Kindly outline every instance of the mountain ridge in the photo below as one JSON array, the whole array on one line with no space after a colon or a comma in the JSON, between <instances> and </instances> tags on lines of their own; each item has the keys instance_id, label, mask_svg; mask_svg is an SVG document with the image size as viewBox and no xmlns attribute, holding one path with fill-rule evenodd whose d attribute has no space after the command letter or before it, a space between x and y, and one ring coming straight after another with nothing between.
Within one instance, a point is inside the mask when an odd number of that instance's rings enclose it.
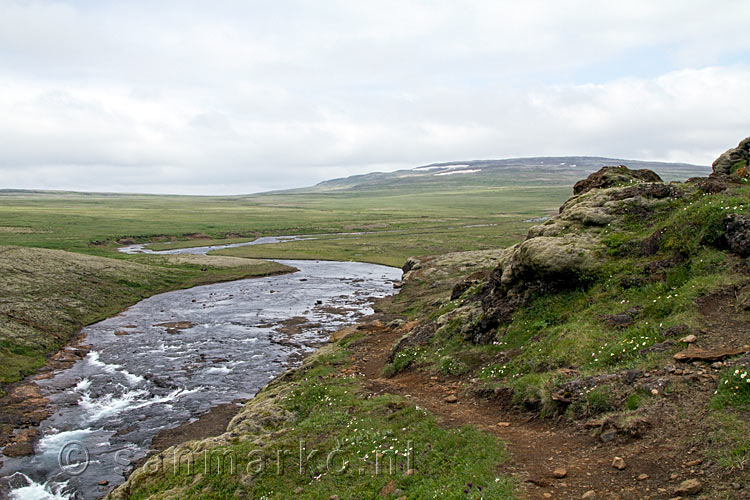
<instances>
[{"instance_id":1,"label":"mountain ridge","mask_svg":"<svg viewBox=\"0 0 750 500\"><path fill-rule=\"evenodd\" d=\"M710 173L712 167L685 163L676 163L591 156L537 156L529 157L500 159L439 162L391 172L374 172L327 180L310 187L287 190L294 192L356 190L387 186L403 188L408 186L451 185L482 183L517 185L538 182L549 184L571 184L605 166L624 165L636 169L648 168L655 171L667 181L681 180ZM552 179L547 177L554 174Z\"/></svg>"}]
</instances>

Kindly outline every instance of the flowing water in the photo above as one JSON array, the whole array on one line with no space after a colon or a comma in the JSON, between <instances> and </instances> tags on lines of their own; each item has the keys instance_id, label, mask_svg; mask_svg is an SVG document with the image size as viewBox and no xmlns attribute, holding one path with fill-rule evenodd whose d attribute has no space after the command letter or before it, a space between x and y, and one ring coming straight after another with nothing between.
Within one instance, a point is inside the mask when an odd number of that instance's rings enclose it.
<instances>
[{"instance_id":1,"label":"flowing water","mask_svg":"<svg viewBox=\"0 0 750 500\"><path fill-rule=\"evenodd\" d=\"M207 285L153 296L138 303L118 315L83 329L92 351L70 368L56 373L51 379L38 381L54 412L41 426L42 435L31 457L5 458L0 474L12 498L29 499L98 498L123 481L134 461L146 455L155 433L193 420L217 405L251 397L264 385L327 340L331 332L372 311L372 300L394 293L393 284L402 275L399 269L376 265L346 262L284 260L280 262L300 269L297 273ZM173 253L204 253L216 247L204 247L169 251ZM137 245L123 249L132 253Z\"/></svg>"}]
</instances>

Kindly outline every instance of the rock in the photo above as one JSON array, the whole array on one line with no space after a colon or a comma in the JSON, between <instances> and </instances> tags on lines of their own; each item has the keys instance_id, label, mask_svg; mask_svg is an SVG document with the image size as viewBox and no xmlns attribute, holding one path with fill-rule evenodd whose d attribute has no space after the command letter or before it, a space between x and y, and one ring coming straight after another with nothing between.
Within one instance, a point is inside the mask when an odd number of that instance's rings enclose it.
<instances>
[{"instance_id":1,"label":"rock","mask_svg":"<svg viewBox=\"0 0 750 500\"><path fill-rule=\"evenodd\" d=\"M173 322L166 322L152 325L166 328L166 332L170 334L174 334L179 333L183 330L188 329L194 326L191 322L187 321L175 321Z\"/></svg>"},{"instance_id":2,"label":"rock","mask_svg":"<svg viewBox=\"0 0 750 500\"><path fill-rule=\"evenodd\" d=\"M689 479L682 482L675 490L675 494L680 495L695 495L701 492L703 488L702 483L697 479Z\"/></svg>"},{"instance_id":3,"label":"rock","mask_svg":"<svg viewBox=\"0 0 750 500\"><path fill-rule=\"evenodd\" d=\"M588 490L583 494L582 499L583 500L593 500L597 499L597 495L595 491L593 490Z\"/></svg>"},{"instance_id":4,"label":"rock","mask_svg":"<svg viewBox=\"0 0 750 500\"><path fill-rule=\"evenodd\" d=\"M552 494L547 492L546 492L542 494L545 499L550 499L552 498Z\"/></svg>"},{"instance_id":5,"label":"rock","mask_svg":"<svg viewBox=\"0 0 750 500\"><path fill-rule=\"evenodd\" d=\"M329 500L339 500L339 496L337 495L331 495L329 498Z\"/></svg>"},{"instance_id":6,"label":"rock","mask_svg":"<svg viewBox=\"0 0 750 500\"><path fill-rule=\"evenodd\" d=\"M118 330L114 332L114 335L118 336L122 336L127 335L130 333L122 330Z\"/></svg>"},{"instance_id":7,"label":"rock","mask_svg":"<svg viewBox=\"0 0 750 500\"><path fill-rule=\"evenodd\" d=\"M632 170L623 165L618 166L605 166L598 171L590 175L585 179L577 182L573 189L574 195L579 195L597 188L607 188L635 183L650 182L663 182L661 178L654 172L648 169Z\"/></svg>"},{"instance_id":8,"label":"rock","mask_svg":"<svg viewBox=\"0 0 750 500\"><path fill-rule=\"evenodd\" d=\"M649 479L650 476L649 475L644 473L645 474L641 474L636 478L640 481L643 481Z\"/></svg>"},{"instance_id":9,"label":"rock","mask_svg":"<svg viewBox=\"0 0 750 500\"><path fill-rule=\"evenodd\" d=\"M741 347L743 348L711 350L697 349L690 348L677 353L674 356L674 360L682 362L687 362L702 361L711 362L720 361L726 358L750 352L750 349L746 346Z\"/></svg>"},{"instance_id":10,"label":"rock","mask_svg":"<svg viewBox=\"0 0 750 500\"><path fill-rule=\"evenodd\" d=\"M732 148L723 153L712 163L713 173L727 175L733 173L733 169L739 166L746 166L750 160L750 136L741 141L736 148Z\"/></svg>"},{"instance_id":11,"label":"rock","mask_svg":"<svg viewBox=\"0 0 750 500\"><path fill-rule=\"evenodd\" d=\"M736 294L736 306L735 306L738 311L746 311L750 310L750 284L742 287Z\"/></svg>"},{"instance_id":12,"label":"rock","mask_svg":"<svg viewBox=\"0 0 750 500\"><path fill-rule=\"evenodd\" d=\"M3 455L10 458L17 457L28 456L33 454L34 450L33 446L31 442L17 442L19 443L8 444L2 451Z\"/></svg>"},{"instance_id":13,"label":"rock","mask_svg":"<svg viewBox=\"0 0 750 500\"><path fill-rule=\"evenodd\" d=\"M444 400L445 403L454 404L458 402L458 399L456 395L452 394L450 395L448 395Z\"/></svg>"},{"instance_id":14,"label":"rock","mask_svg":"<svg viewBox=\"0 0 750 500\"><path fill-rule=\"evenodd\" d=\"M400 328L402 326L406 323L406 321L402 319L394 319L387 324L388 327L395 330L396 329Z\"/></svg>"},{"instance_id":15,"label":"rock","mask_svg":"<svg viewBox=\"0 0 750 500\"><path fill-rule=\"evenodd\" d=\"M561 479L567 476L567 470L564 468L559 467L561 468L555 468L553 472L553 477L558 478L556 479Z\"/></svg>"},{"instance_id":16,"label":"rock","mask_svg":"<svg viewBox=\"0 0 750 500\"><path fill-rule=\"evenodd\" d=\"M421 264L417 258L413 257L409 257L406 262L402 267L403 274L406 274L413 270L417 270L421 268Z\"/></svg>"},{"instance_id":17,"label":"rock","mask_svg":"<svg viewBox=\"0 0 750 500\"><path fill-rule=\"evenodd\" d=\"M617 314L605 315L603 317L604 322L611 327L620 328L625 328L631 326L633 322L633 318L630 314L626 313Z\"/></svg>"},{"instance_id":18,"label":"rock","mask_svg":"<svg viewBox=\"0 0 750 500\"><path fill-rule=\"evenodd\" d=\"M109 484L107 480L101 480L103 481L99 481L97 484L101 486L107 486Z\"/></svg>"},{"instance_id":19,"label":"rock","mask_svg":"<svg viewBox=\"0 0 750 500\"><path fill-rule=\"evenodd\" d=\"M623 470L626 468L626 464L623 458L621 457L615 456L612 461L611 466L619 470Z\"/></svg>"},{"instance_id":20,"label":"rock","mask_svg":"<svg viewBox=\"0 0 750 500\"><path fill-rule=\"evenodd\" d=\"M663 236L667 229L662 228L653 233L653 234L642 241L640 245L640 254L643 256L652 256L658 253L660 249L661 240Z\"/></svg>"},{"instance_id":21,"label":"rock","mask_svg":"<svg viewBox=\"0 0 750 500\"><path fill-rule=\"evenodd\" d=\"M583 275L591 274L598 266L598 262L593 254L598 245L594 240L582 237L547 237L543 236L524 241L514 248L508 263L503 270L501 281L504 285L509 285L516 281L531 277L535 279L562 279L573 280L571 285L575 285Z\"/></svg>"},{"instance_id":22,"label":"rock","mask_svg":"<svg viewBox=\"0 0 750 500\"><path fill-rule=\"evenodd\" d=\"M403 490L397 488L397 489L394 490L393 495L400 498L403 494L404 493Z\"/></svg>"},{"instance_id":23,"label":"rock","mask_svg":"<svg viewBox=\"0 0 750 500\"><path fill-rule=\"evenodd\" d=\"M687 336L691 334L691 330L689 326L684 324L679 324L666 328L663 332L663 336L668 337L672 337Z\"/></svg>"},{"instance_id":24,"label":"rock","mask_svg":"<svg viewBox=\"0 0 750 500\"><path fill-rule=\"evenodd\" d=\"M302 494L301 493L305 490L301 487L298 487L294 489L293 493L296 495Z\"/></svg>"},{"instance_id":25,"label":"rock","mask_svg":"<svg viewBox=\"0 0 750 500\"><path fill-rule=\"evenodd\" d=\"M680 342L691 344L696 342L697 338L696 336L691 334L686 336L679 339Z\"/></svg>"},{"instance_id":26,"label":"rock","mask_svg":"<svg viewBox=\"0 0 750 500\"><path fill-rule=\"evenodd\" d=\"M629 385L633 384L637 379L641 378L644 374L642 370L636 369L632 369L626 371L623 375L623 381Z\"/></svg>"},{"instance_id":27,"label":"rock","mask_svg":"<svg viewBox=\"0 0 750 500\"><path fill-rule=\"evenodd\" d=\"M603 442L608 442L612 441L617 438L618 434L618 430L608 430L610 431L603 432L600 434L599 439Z\"/></svg>"},{"instance_id":28,"label":"rock","mask_svg":"<svg viewBox=\"0 0 750 500\"><path fill-rule=\"evenodd\" d=\"M743 258L750 256L750 217L746 215L736 214L731 214L724 220L725 234L726 241L731 252Z\"/></svg>"},{"instance_id":29,"label":"rock","mask_svg":"<svg viewBox=\"0 0 750 500\"><path fill-rule=\"evenodd\" d=\"M464 292L465 292L472 287L480 283L483 278L485 278L485 272L475 272L458 282L453 288L451 292L450 300L456 300L462 296Z\"/></svg>"}]
</instances>

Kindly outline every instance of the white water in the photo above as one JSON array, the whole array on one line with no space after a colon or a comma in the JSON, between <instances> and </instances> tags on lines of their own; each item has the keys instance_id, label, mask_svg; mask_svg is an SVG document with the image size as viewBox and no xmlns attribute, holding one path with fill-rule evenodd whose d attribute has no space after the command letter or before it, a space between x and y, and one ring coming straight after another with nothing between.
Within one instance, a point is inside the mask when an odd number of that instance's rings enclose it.
<instances>
[{"instance_id":1,"label":"white water","mask_svg":"<svg viewBox=\"0 0 750 500\"><path fill-rule=\"evenodd\" d=\"M14 476L20 477L27 485L13 489L10 493L10 499L15 500L67 500L71 498L70 493L65 493L68 482L56 483L52 482L38 483L34 481L22 473L16 473Z\"/></svg>"}]
</instances>

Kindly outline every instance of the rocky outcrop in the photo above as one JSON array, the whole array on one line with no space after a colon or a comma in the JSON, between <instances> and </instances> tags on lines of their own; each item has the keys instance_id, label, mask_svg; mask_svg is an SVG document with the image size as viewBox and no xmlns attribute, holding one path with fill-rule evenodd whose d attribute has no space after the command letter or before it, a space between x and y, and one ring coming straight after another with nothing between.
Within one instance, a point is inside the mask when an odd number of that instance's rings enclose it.
<instances>
[{"instance_id":1,"label":"rocky outcrop","mask_svg":"<svg viewBox=\"0 0 750 500\"><path fill-rule=\"evenodd\" d=\"M600 170L575 184L573 189L574 195L582 194L594 189L600 189L612 187L622 186L638 182L663 182L661 178L654 172L648 169L632 170L623 165L618 166L609 166L601 168Z\"/></svg>"},{"instance_id":2,"label":"rocky outcrop","mask_svg":"<svg viewBox=\"0 0 750 500\"><path fill-rule=\"evenodd\" d=\"M497 263L492 271L476 273L456 282L450 296L450 301L461 301L460 307L437 319L437 330L444 327L439 323L451 324L465 340L478 344L495 342L499 326L511 321L514 312L537 296L583 287L596 280L603 265L611 259L614 251L640 257L651 257L661 254L670 244L671 228L655 227L650 235L641 240L626 241L618 246L617 233L630 231L628 224L635 220L649 227L663 218L677 198L698 196L701 192L720 191L741 181L734 175L714 175L707 179L693 179L685 183L666 183L655 173L649 170L632 170L624 166L607 166L575 184L574 193L559 209L559 215L530 228L524 241L496 253ZM750 216L734 214L725 220L725 234L720 237L736 255L750 257ZM669 270L685 259L673 248L662 259L650 261L624 287L639 286L647 282L664 281ZM439 266L425 260L410 259L404 268L405 282L415 277L428 280ZM750 139L741 142L739 147L726 153L714 163L715 167L729 158L736 161L750 146ZM635 314L602 318L614 328L628 326L634 322ZM709 186L702 181L713 181Z\"/></svg>"},{"instance_id":3,"label":"rocky outcrop","mask_svg":"<svg viewBox=\"0 0 750 500\"><path fill-rule=\"evenodd\" d=\"M535 296L583 286L597 273L603 261L604 246L601 239L601 228L611 226L614 230L625 214L641 214L646 216L680 192L677 187L663 183L656 173L646 170L632 170L623 166L603 168L575 185L574 194L561 208L558 216L530 229L524 241L505 250L499 258L499 264L486 280L480 292L482 308L481 314L474 314L477 320L461 329L464 338L476 343L492 342L497 327L511 319L514 312Z\"/></svg>"},{"instance_id":4,"label":"rocky outcrop","mask_svg":"<svg viewBox=\"0 0 750 500\"><path fill-rule=\"evenodd\" d=\"M723 153L713 162L712 166L714 174L723 175L728 175L736 172L738 168L747 167L750 162L750 136L741 141L736 148L732 148Z\"/></svg>"}]
</instances>

